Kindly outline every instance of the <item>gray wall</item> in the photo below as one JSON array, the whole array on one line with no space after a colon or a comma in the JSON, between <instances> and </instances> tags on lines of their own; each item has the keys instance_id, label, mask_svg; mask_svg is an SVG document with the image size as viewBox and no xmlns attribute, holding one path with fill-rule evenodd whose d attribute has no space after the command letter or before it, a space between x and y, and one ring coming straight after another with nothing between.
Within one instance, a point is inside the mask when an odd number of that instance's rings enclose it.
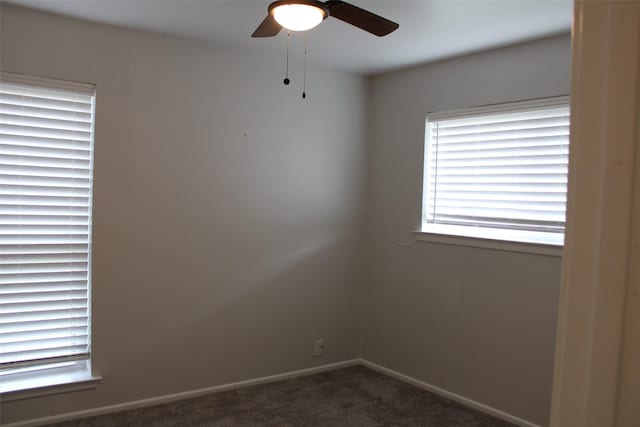
<instances>
[{"instance_id":1,"label":"gray wall","mask_svg":"<svg viewBox=\"0 0 640 427\"><path fill-rule=\"evenodd\" d=\"M468 56L372 78L370 129L371 134L369 211L369 268L362 303L362 356L366 359L471 399L534 422L546 425L549 415L557 304L560 275L560 258L422 242L412 244L411 232L420 228L423 143L426 112L568 94L570 89L570 39L568 35Z\"/></svg>"},{"instance_id":2,"label":"gray wall","mask_svg":"<svg viewBox=\"0 0 640 427\"><path fill-rule=\"evenodd\" d=\"M0 424L195 389L351 359L358 356L355 300L364 218L366 163L366 81L358 76L318 69L310 70L307 102L300 100L300 87L283 87L281 57L266 63L192 42L82 22L4 5L1 9L1 70L78 81L97 82L93 271L93 362L105 379L97 390L3 403ZM325 357L312 358L312 339L322 337L326 341Z\"/></svg>"}]
</instances>

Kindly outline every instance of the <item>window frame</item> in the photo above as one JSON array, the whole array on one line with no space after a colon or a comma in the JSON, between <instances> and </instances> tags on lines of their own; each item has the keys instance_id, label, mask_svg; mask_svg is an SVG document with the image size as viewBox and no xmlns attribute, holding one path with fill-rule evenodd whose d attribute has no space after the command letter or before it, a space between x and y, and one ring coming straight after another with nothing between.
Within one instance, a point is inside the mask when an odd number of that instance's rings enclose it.
<instances>
[{"instance_id":1,"label":"window frame","mask_svg":"<svg viewBox=\"0 0 640 427\"><path fill-rule=\"evenodd\" d=\"M92 312L91 307L92 270L93 212L93 182L95 133L96 115L97 89L95 84L69 81L7 72L2 71L0 75L0 81L39 88L68 91L91 94L92 98L91 115L92 119L89 162L90 178L88 210L87 278L87 308L88 318L87 357L79 360L73 356L69 356L66 361L62 359L49 363L42 363L25 367L18 363L15 368L7 368L0 374L0 400L9 401L65 392L88 389L97 387L102 377L93 372L91 349Z\"/></svg>"},{"instance_id":2,"label":"window frame","mask_svg":"<svg viewBox=\"0 0 640 427\"><path fill-rule=\"evenodd\" d=\"M427 219L427 206L431 201L425 193L428 189L429 169L428 160L430 140L429 132L430 123L439 120L464 118L494 114L507 114L512 112L527 111L557 107L570 107L570 95L562 95L552 97L487 105L437 112L427 113L425 119L425 131L423 141L423 153L421 199L420 229L414 232L414 240L421 241L475 247L497 250L528 253L561 257L564 243L564 231L562 235L561 241L550 241L540 237L543 233L521 230L514 230L503 228L496 228L437 224L428 224Z\"/></svg>"}]
</instances>

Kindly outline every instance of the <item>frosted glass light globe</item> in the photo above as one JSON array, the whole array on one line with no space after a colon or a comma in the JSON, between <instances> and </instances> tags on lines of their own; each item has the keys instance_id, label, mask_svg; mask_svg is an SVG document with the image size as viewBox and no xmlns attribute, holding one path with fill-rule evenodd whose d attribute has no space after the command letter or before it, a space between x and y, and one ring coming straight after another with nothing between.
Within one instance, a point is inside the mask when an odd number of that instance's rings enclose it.
<instances>
[{"instance_id":1,"label":"frosted glass light globe","mask_svg":"<svg viewBox=\"0 0 640 427\"><path fill-rule=\"evenodd\" d=\"M292 31L305 31L315 27L322 22L325 17L325 11L319 7L307 4L283 4L275 7L272 11L275 20L283 27Z\"/></svg>"}]
</instances>

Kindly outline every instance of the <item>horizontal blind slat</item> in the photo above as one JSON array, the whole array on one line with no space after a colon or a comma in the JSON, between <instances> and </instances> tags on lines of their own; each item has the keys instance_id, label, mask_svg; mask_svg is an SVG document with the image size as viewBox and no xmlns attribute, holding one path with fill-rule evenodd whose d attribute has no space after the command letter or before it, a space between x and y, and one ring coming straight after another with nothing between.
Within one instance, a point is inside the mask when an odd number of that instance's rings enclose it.
<instances>
[{"instance_id":1,"label":"horizontal blind slat","mask_svg":"<svg viewBox=\"0 0 640 427\"><path fill-rule=\"evenodd\" d=\"M36 157L60 160L76 160L89 161L91 154L89 149L80 149L77 147L67 148L32 146L9 144L4 141L0 145L0 155L4 155L30 157Z\"/></svg>"},{"instance_id":2,"label":"horizontal blind slat","mask_svg":"<svg viewBox=\"0 0 640 427\"><path fill-rule=\"evenodd\" d=\"M88 217L90 208L87 206L38 206L40 205L22 206L6 205L2 207L2 211L10 215L42 215L48 212L54 215L71 215Z\"/></svg>"},{"instance_id":3,"label":"horizontal blind slat","mask_svg":"<svg viewBox=\"0 0 640 427\"><path fill-rule=\"evenodd\" d=\"M86 298L70 298L67 300L50 300L19 303L21 302L3 302L0 306L0 315L6 315L37 312L45 312L53 310L63 310L84 309L88 306Z\"/></svg>"},{"instance_id":4,"label":"horizontal blind slat","mask_svg":"<svg viewBox=\"0 0 640 427\"><path fill-rule=\"evenodd\" d=\"M91 122L81 118L71 116L63 118L49 118L27 115L19 115L11 113L5 110L0 105L0 124L5 125L17 126L25 128L38 128L52 130L80 131L88 133L91 131Z\"/></svg>"},{"instance_id":5,"label":"horizontal blind slat","mask_svg":"<svg viewBox=\"0 0 640 427\"><path fill-rule=\"evenodd\" d=\"M76 187L51 187L30 185L0 184L0 196L34 196L55 197L59 196L66 197L89 197L90 193L88 188Z\"/></svg>"},{"instance_id":6,"label":"horizontal blind slat","mask_svg":"<svg viewBox=\"0 0 640 427\"><path fill-rule=\"evenodd\" d=\"M53 128L30 127L26 126L9 124L4 124L0 122L0 133L10 135L17 137L23 136L28 137L37 137L41 138L77 141L84 141L89 142L91 137L91 132L89 131L55 129Z\"/></svg>"},{"instance_id":7,"label":"horizontal blind slat","mask_svg":"<svg viewBox=\"0 0 640 427\"><path fill-rule=\"evenodd\" d=\"M453 215L441 215L437 222L438 224L457 225L476 227L499 228L521 230L522 228L518 221L511 221L506 218L501 219L493 218L483 218L475 216ZM556 232L563 232L564 228L564 221L560 222L544 221L530 221L527 225L527 229L531 231ZM434 220L431 217L429 221Z\"/></svg>"},{"instance_id":8,"label":"horizontal blind slat","mask_svg":"<svg viewBox=\"0 0 640 427\"><path fill-rule=\"evenodd\" d=\"M51 262L49 263L25 263L27 264L18 263L11 265L5 264L0 272L0 278L15 274L19 274L23 275L32 274L67 272L88 271L88 262Z\"/></svg>"},{"instance_id":9,"label":"horizontal blind slat","mask_svg":"<svg viewBox=\"0 0 640 427\"><path fill-rule=\"evenodd\" d=\"M442 208L465 208L474 209L472 208L501 209L511 209L521 211L565 212L565 205L564 201L547 201L525 202L518 202L511 200L506 201L504 200L474 200L444 199L438 198L438 206Z\"/></svg>"},{"instance_id":10,"label":"horizontal blind slat","mask_svg":"<svg viewBox=\"0 0 640 427\"><path fill-rule=\"evenodd\" d=\"M567 154L545 155L525 155L519 156L513 155L495 156L497 155L467 159L433 159L437 164L438 170L443 169L447 169L451 170L458 169L469 169L476 168L481 169L485 168L505 167L509 166L511 167L520 165L527 166L560 165L565 165L568 161L568 152Z\"/></svg>"},{"instance_id":11,"label":"horizontal blind slat","mask_svg":"<svg viewBox=\"0 0 640 427\"><path fill-rule=\"evenodd\" d=\"M59 291L53 291L47 290L46 292L30 293L25 292L8 294L0 294L0 304L14 304L22 303L51 301L54 302L62 302L68 300L72 302L79 299L84 299L86 305L87 295L87 291L83 289L72 291L67 290Z\"/></svg>"},{"instance_id":12,"label":"horizontal blind slat","mask_svg":"<svg viewBox=\"0 0 640 427\"><path fill-rule=\"evenodd\" d=\"M70 324L79 327L88 327L89 323L88 318L85 313L85 316L76 316L72 318L66 317L55 318L51 317L45 320L38 320L14 322L0 322L0 334L14 334L22 332L30 333L35 332L48 332L46 331L68 328Z\"/></svg>"},{"instance_id":13,"label":"horizontal blind slat","mask_svg":"<svg viewBox=\"0 0 640 427\"><path fill-rule=\"evenodd\" d=\"M90 161L88 158L84 159L51 157L46 157L31 155L26 155L0 154L0 165L22 166L26 166L54 168L89 170L90 166Z\"/></svg>"},{"instance_id":14,"label":"horizontal blind slat","mask_svg":"<svg viewBox=\"0 0 640 427\"><path fill-rule=\"evenodd\" d=\"M569 127L564 128L528 129L529 130L515 131L511 130L507 131L498 131L469 134L442 136L440 131L436 132L435 138L437 138L439 145L445 145L463 143L495 141L511 140L517 142L521 140L540 139L552 138L557 139L557 137L569 136Z\"/></svg>"},{"instance_id":15,"label":"horizontal blind slat","mask_svg":"<svg viewBox=\"0 0 640 427\"><path fill-rule=\"evenodd\" d=\"M446 168L439 170L437 176L441 177L454 176L461 176L476 175L480 178L485 175L491 176L512 175L527 175L561 174L566 175L568 171L567 164L549 164L547 165L502 165L486 168ZM435 177L435 170L433 169L427 172L428 176Z\"/></svg>"},{"instance_id":16,"label":"horizontal blind slat","mask_svg":"<svg viewBox=\"0 0 640 427\"><path fill-rule=\"evenodd\" d=\"M550 156L555 157L561 155L568 155L568 146L564 145L549 145L538 147L527 147L523 148L519 147L507 148L503 147L452 151L448 152L440 151L437 158L437 162L446 162L450 160L463 159L474 159L497 158L516 159L532 157L546 157Z\"/></svg>"},{"instance_id":17,"label":"horizontal blind slat","mask_svg":"<svg viewBox=\"0 0 640 427\"><path fill-rule=\"evenodd\" d=\"M565 134L554 136L531 137L527 138L520 137L516 139L487 139L470 141L443 143L438 143L438 152L451 152L471 150L479 150L495 148L523 148L534 147L557 146L567 146L568 142Z\"/></svg>"},{"instance_id":18,"label":"horizontal blind slat","mask_svg":"<svg viewBox=\"0 0 640 427\"><path fill-rule=\"evenodd\" d=\"M15 244L6 244L3 242L0 246L0 255L40 254L59 254L72 252L83 253L88 253L88 242L75 244L62 243L54 244L23 244L19 242Z\"/></svg>"},{"instance_id":19,"label":"horizontal blind slat","mask_svg":"<svg viewBox=\"0 0 640 427\"><path fill-rule=\"evenodd\" d=\"M510 182L512 183L484 183L480 184L460 183L445 183L437 185L437 193L448 192L469 192L492 193L500 192L511 193L518 193L522 194L531 193L566 193L566 184L550 183L538 183L534 185L527 185L524 183Z\"/></svg>"},{"instance_id":20,"label":"horizontal blind slat","mask_svg":"<svg viewBox=\"0 0 640 427\"><path fill-rule=\"evenodd\" d=\"M4 88L0 88L0 103L4 104L45 109L55 110L63 112L76 112L91 114L91 103L88 99L86 102L76 102L68 100L42 97L25 95L18 95L13 92L15 91L5 91Z\"/></svg>"},{"instance_id":21,"label":"horizontal blind slat","mask_svg":"<svg viewBox=\"0 0 640 427\"><path fill-rule=\"evenodd\" d=\"M88 192L82 196L71 196L67 197L56 195L2 195L2 199L0 199L0 205L13 206L57 206L88 207L90 199Z\"/></svg>"},{"instance_id":22,"label":"horizontal blind slat","mask_svg":"<svg viewBox=\"0 0 640 427\"><path fill-rule=\"evenodd\" d=\"M6 342L2 344L3 354L15 352L27 352L43 350L58 347L67 347L71 346L76 347L81 347L84 349L78 349L78 352L85 352L84 347L87 345L88 339L86 332L85 334L73 335L63 337L39 339L34 339L23 341Z\"/></svg>"},{"instance_id":23,"label":"horizontal blind slat","mask_svg":"<svg viewBox=\"0 0 640 427\"><path fill-rule=\"evenodd\" d=\"M92 117L90 112L74 111L56 109L43 106L26 105L18 102L3 102L0 98L0 113L16 116L23 116L36 118L62 120L69 121L77 121L87 123L91 123Z\"/></svg>"},{"instance_id":24,"label":"horizontal blind slat","mask_svg":"<svg viewBox=\"0 0 640 427\"><path fill-rule=\"evenodd\" d=\"M72 140L34 136L14 135L10 134L0 133L0 141L7 146L15 146L27 148L43 148L71 150L76 150L91 151L91 140Z\"/></svg>"},{"instance_id":25,"label":"horizontal blind slat","mask_svg":"<svg viewBox=\"0 0 640 427\"><path fill-rule=\"evenodd\" d=\"M569 110L567 106L563 106L556 108L542 108L538 110L529 110L525 109L521 111L515 111L503 113L496 113L472 114L468 116L466 113L461 113L461 117L454 117L438 120L437 124L440 129L446 129L452 127L456 127L481 124L484 125L488 124L522 120L523 119L530 119L556 117L564 117L569 115ZM431 122L432 126L437 122Z\"/></svg>"},{"instance_id":26,"label":"horizontal blind slat","mask_svg":"<svg viewBox=\"0 0 640 427\"><path fill-rule=\"evenodd\" d=\"M73 337L81 338L81 341L84 345L88 340L88 334L87 325L82 325L78 326L71 326L60 328L54 328L45 330L33 331L20 331L4 333L0 334L0 345L17 345L28 341L62 339Z\"/></svg>"},{"instance_id":27,"label":"horizontal blind slat","mask_svg":"<svg viewBox=\"0 0 640 427\"><path fill-rule=\"evenodd\" d=\"M56 309L45 311L32 311L20 313L3 314L0 319L0 325L7 324L12 324L35 321L43 321L64 319L81 318L87 317L87 307L82 308L66 309Z\"/></svg>"},{"instance_id":28,"label":"horizontal blind slat","mask_svg":"<svg viewBox=\"0 0 640 427\"><path fill-rule=\"evenodd\" d=\"M86 290L86 287L83 280L69 281L71 280L60 280L58 281L23 283L17 283L5 284L0 291L0 295L25 294L37 294L45 292L70 292Z\"/></svg>"},{"instance_id":29,"label":"horizontal blind slat","mask_svg":"<svg viewBox=\"0 0 640 427\"><path fill-rule=\"evenodd\" d=\"M538 202L555 201L564 203L566 200L566 195L561 192L550 192L546 193L542 192L533 193L509 192L505 191L495 192L488 191L484 192L463 189L459 191L452 191L448 192L438 191L438 198L441 200L479 200L512 201L517 202L521 201ZM427 194L431 200L436 196L434 189L427 189Z\"/></svg>"},{"instance_id":30,"label":"horizontal blind slat","mask_svg":"<svg viewBox=\"0 0 640 427\"><path fill-rule=\"evenodd\" d=\"M33 96L42 99L66 100L70 102L91 102L93 95L92 85L68 82L49 79L44 79L32 77L15 75L8 75L3 73L0 80L0 92L15 94L22 97L27 96Z\"/></svg>"},{"instance_id":31,"label":"horizontal blind slat","mask_svg":"<svg viewBox=\"0 0 640 427\"><path fill-rule=\"evenodd\" d=\"M89 226L90 222L88 217L68 216L53 215L49 217L46 217L34 215L30 216L12 215L0 215L0 226L5 225L21 225L26 226L30 225L37 226L48 226Z\"/></svg>"},{"instance_id":32,"label":"horizontal blind slat","mask_svg":"<svg viewBox=\"0 0 640 427\"><path fill-rule=\"evenodd\" d=\"M89 233L89 227L86 225L51 225L47 226L19 224L15 225L2 224L0 227L0 236L7 235L15 235L30 236L46 234L51 236L61 234L71 235L81 234L85 235Z\"/></svg>"},{"instance_id":33,"label":"horizontal blind slat","mask_svg":"<svg viewBox=\"0 0 640 427\"><path fill-rule=\"evenodd\" d=\"M530 220L559 221L564 220L564 211L559 212L555 211L543 211L521 210L513 208L492 208L472 207L438 206L436 213L440 215L464 215L470 217L476 217L499 218L513 220L521 220L525 221Z\"/></svg>"},{"instance_id":34,"label":"horizontal blind slat","mask_svg":"<svg viewBox=\"0 0 640 427\"><path fill-rule=\"evenodd\" d=\"M3 285L16 284L23 285L39 283L67 283L77 281L86 280L86 272L67 272L64 274L57 273L57 274L52 273L47 275L43 275L35 273L20 275L13 275L0 280Z\"/></svg>"},{"instance_id":35,"label":"horizontal blind slat","mask_svg":"<svg viewBox=\"0 0 640 427\"><path fill-rule=\"evenodd\" d=\"M495 120L482 123L451 125L447 126L442 124L437 128L438 136L463 135L467 134L473 135L499 131L517 131L533 129L565 128L569 126L569 116L565 115L559 115L554 117L550 117L526 118L518 120Z\"/></svg>"},{"instance_id":36,"label":"horizontal blind slat","mask_svg":"<svg viewBox=\"0 0 640 427\"><path fill-rule=\"evenodd\" d=\"M77 252L68 252L66 253L57 253L35 254L8 254L10 255L0 254L0 265L8 264L6 265L17 264L23 265L32 264L45 264L58 263L81 262L88 262L88 254L85 252L81 253Z\"/></svg>"},{"instance_id":37,"label":"horizontal blind slat","mask_svg":"<svg viewBox=\"0 0 640 427\"><path fill-rule=\"evenodd\" d=\"M566 175L554 174L547 174L532 175L509 176L505 175L499 176L474 176L469 174L465 176L443 176L438 178L439 184L469 184L470 187L474 185L480 185L500 183L511 183L530 184L533 186L539 184L564 184L568 181Z\"/></svg>"},{"instance_id":38,"label":"horizontal blind slat","mask_svg":"<svg viewBox=\"0 0 640 427\"><path fill-rule=\"evenodd\" d=\"M49 347L29 350L9 352L4 352L0 353L0 367L7 365L14 365L23 366L29 361L36 361L43 360L47 363L53 363L53 359L62 358L73 355L87 355L88 352L87 343L71 343L68 345L60 345L57 347ZM17 363L16 361L21 361Z\"/></svg>"},{"instance_id":39,"label":"horizontal blind slat","mask_svg":"<svg viewBox=\"0 0 640 427\"><path fill-rule=\"evenodd\" d=\"M66 167L63 165L46 165L38 166L26 164L14 164L7 162L0 162L0 184L21 185L35 185L53 187L67 187L65 186L90 188L91 178L91 173L90 169L81 165L77 167Z\"/></svg>"}]
</instances>

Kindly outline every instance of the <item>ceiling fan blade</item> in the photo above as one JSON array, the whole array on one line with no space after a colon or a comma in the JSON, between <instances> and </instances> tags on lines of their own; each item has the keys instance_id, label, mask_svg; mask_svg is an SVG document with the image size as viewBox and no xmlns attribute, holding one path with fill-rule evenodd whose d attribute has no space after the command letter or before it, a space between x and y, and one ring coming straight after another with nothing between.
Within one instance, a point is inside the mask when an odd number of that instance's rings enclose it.
<instances>
[{"instance_id":1,"label":"ceiling fan blade","mask_svg":"<svg viewBox=\"0 0 640 427\"><path fill-rule=\"evenodd\" d=\"M328 9L331 16L378 36L384 36L396 30L399 26L399 24L358 7L342 1L336 0L330 0L324 3Z\"/></svg>"},{"instance_id":2,"label":"ceiling fan blade","mask_svg":"<svg viewBox=\"0 0 640 427\"><path fill-rule=\"evenodd\" d=\"M254 32L251 37L271 37L275 36L279 33L282 28L280 24L277 23L273 16L270 13L262 22Z\"/></svg>"}]
</instances>

